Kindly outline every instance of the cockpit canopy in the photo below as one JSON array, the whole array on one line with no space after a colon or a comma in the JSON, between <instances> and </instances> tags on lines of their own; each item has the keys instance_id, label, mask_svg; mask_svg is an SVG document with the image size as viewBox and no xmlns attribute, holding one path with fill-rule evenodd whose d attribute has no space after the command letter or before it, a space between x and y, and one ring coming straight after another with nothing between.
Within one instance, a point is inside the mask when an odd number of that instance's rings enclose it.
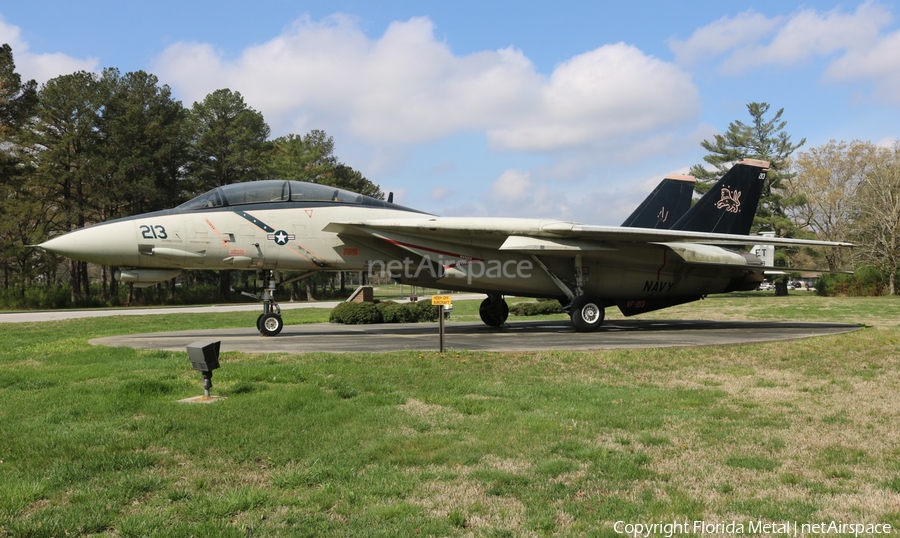
<instances>
[{"instance_id":1,"label":"cockpit canopy","mask_svg":"<svg viewBox=\"0 0 900 538\"><path fill-rule=\"evenodd\" d=\"M387 207L388 203L374 198L334 187L297 181L277 180L263 180L222 186L207 192L179 206L180 210L195 210L249 204L303 202L334 202Z\"/></svg>"}]
</instances>

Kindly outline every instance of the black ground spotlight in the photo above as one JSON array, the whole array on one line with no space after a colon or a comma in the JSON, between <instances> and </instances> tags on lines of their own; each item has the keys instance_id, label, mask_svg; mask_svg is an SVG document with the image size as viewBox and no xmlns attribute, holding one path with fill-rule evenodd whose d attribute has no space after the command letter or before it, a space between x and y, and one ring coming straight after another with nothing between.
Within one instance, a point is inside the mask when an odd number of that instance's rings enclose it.
<instances>
[{"instance_id":1,"label":"black ground spotlight","mask_svg":"<svg viewBox=\"0 0 900 538\"><path fill-rule=\"evenodd\" d=\"M193 368L201 372L203 379L204 396L209 398L212 385L212 370L219 368L219 354L221 341L199 341L187 345L187 352Z\"/></svg>"}]
</instances>

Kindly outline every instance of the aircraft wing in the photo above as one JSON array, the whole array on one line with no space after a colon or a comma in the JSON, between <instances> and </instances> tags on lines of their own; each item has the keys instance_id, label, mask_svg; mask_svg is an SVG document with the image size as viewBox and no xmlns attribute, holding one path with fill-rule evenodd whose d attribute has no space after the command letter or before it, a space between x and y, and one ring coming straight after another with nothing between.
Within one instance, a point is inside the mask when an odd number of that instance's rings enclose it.
<instances>
[{"instance_id":1,"label":"aircraft wing","mask_svg":"<svg viewBox=\"0 0 900 538\"><path fill-rule=\"evenodd\" d=\"M686 231L682 230L666 230L596 226L565 222L546 226L542 229L547 232L558 234L563 237L576 237L584 239L646 243L673 243L682 242L712 245L721 245L752 244L760 241L758 236ZM846 242L837 242L814 240L772 237L766 239L766 243L790 246L849 247L855 246Z\"/></svg>"},{"instance_id":2,"label":"aircraft wing","mask_svg":"<svg viewBox=\"0 0 900 538\"><path fill-rule=\"evenodd\" d=\"M379 231L404 233L408 235L447 240L460 240L499 241L498 249L515 251L556 250L601 250L613 248L616 243L692 243L708 245L752 245L761 239L757 236L675 230L586 225L565 221L541 219L469 218L451 217L423 217L419 218L383 219L331 223L324 230L353 235L371 235ZM765 239L767 244L790 246L853 247L851 243L774 237Z\"/></svg>"}]
</instances>

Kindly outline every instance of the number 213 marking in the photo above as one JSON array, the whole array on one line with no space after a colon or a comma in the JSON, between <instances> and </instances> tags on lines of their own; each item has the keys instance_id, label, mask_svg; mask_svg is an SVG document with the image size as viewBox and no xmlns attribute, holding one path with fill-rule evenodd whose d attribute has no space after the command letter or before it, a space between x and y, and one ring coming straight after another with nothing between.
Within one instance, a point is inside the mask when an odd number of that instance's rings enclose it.
<instances>
[{"instance_id":1,"label":"number 213 marking","mask_svg":"<svg viewBox=\"0 0 900 538\"><path fill-rule=\"evenodd\" d=\"M141 232L141 236L145 239L167 239L168 236L164 227L160 225L151 226L147 225L141 225L140 228Z\"/></svg>"}]
</instances>

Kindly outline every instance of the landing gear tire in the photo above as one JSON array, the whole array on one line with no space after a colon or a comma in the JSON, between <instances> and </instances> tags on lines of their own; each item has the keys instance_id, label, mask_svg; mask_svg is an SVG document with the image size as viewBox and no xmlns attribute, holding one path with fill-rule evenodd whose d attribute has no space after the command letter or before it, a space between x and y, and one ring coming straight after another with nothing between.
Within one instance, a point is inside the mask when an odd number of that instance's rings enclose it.
<instances>
[{"instance_id":1,"label":"landing gear tire","mask_svg":"<svg viewBox=\"0 0 900 538\"><path fill-rule=\"evenodd\" d=\"M262 329L261 324L263 317L267 314L260 314L257 319L256 322L257 329L261 331L259 332L262 332Z\"/></svg>"},{"instance_id":2,"label":"landing gear tire","mask_svg":"<svg viewBox=\"0 0 900 538\"><path fill-rule=\"evenodd\" d=\"M573 300L570 310L571 322L577 332L591 332L597 330L603 322L605 317L605 310L602 302L588 296L582 295Z\"/></svg>"},{"instance_id":3,"label":"landing gear tire","mask_svg":"<svg viewBox=\"0 0 900 538\"><path fill-rule=\"evenodd\" d=\"M264 314L259 320L258 324L261 334L265 336L275 336L280 333L284 326L283 320L280 315L272 313Z\"/></svg>"},{"instance_id":4,"label":"landing gear tire","mask_svg":"<svg viewBox=\"0 0 900 538\"><path fill-rule=\"evenodd\" d=\"M493 299L489 297L482 302L479 309L479 313L482 320L486 325L493 327L499 327L503 325L507 319L509 314L509 308L505 300L501 298Z\"/></svg>"}]
</instances>

